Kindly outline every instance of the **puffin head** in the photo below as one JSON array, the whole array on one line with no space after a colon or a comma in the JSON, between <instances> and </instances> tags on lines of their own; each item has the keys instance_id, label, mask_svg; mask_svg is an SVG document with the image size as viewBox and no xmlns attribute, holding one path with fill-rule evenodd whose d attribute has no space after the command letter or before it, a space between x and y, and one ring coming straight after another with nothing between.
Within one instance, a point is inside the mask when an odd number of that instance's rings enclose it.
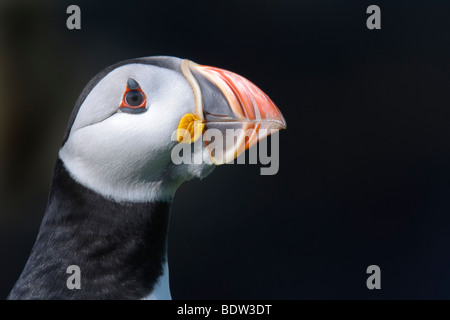
<instances>
[{"instance_id":1,"label":"puffin head","mask_svg":"<svg viewBox=\"0 0 450 320\"><path fill-rule=\"evenodd\" d=\"M87 85L77 101L69 123L59 155L69 173L76 181L107 198L121 202L170 201L179 185L184 181L197 177L202 178L209 174L216 165L228 162L269 134L286 126L283 116L269 97L248 80L234 73L219 68L197 65L191 61L172 57L147 57L124 61L107 68L95 76ZM218 151L212 151L207 139L202 139L207 131L224 132L228 129L241 129L242 134L237 136L233 146L226 144ZM200 157L203 161L177 164L172 159L172 149L179 144L189 145L192 149L192 157ZM195 141L200 141L201 148L194 148Z\"/></svg>"}]
</instances>

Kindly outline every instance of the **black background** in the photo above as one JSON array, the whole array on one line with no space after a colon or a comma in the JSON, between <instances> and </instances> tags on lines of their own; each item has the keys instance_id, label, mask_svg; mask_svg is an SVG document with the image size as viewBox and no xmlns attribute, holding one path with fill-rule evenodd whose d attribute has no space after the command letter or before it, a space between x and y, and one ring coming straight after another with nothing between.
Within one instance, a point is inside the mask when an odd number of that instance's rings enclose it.
<instances>
[{"instance_id":1,"label":"black background","mask_svg":"<svg viewBox=\"0 0 450 320\"><path fill-rule=\"evenodd\" d=\"M220 166L206 180L186 182L175 195L172 211L169 241L170 279L173 299L424 299L449 298L450 276L450 114L448 93L450 85L450 3L446 1L237 1L128 1L119 2L83 1L13 1L0 4L0 211L0 297L6 297L25 264L43 215L55 160L72 107L85 84L101 69L124 59L154 55L171 55L227 69L245 76L266 92L279 107L288 123L288 129L280 133L280 171L274 176L259 176L259 165ZM372 264L380 265L382 290L366 289L366 268ZM68 30L66 9L72 3L81 7L82 30ZM381 6L381 30L368 30L366 9L371 3Z\"/></svg>"}]
</instances>

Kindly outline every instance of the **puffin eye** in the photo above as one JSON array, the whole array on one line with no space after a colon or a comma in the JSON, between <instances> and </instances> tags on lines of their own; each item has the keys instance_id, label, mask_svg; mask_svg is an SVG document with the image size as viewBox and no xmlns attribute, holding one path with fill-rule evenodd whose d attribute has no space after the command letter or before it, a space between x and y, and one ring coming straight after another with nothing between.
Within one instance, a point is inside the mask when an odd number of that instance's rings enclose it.
<instances>
[{"instance_id":1,"label":"puffin eye","mask_svg":"<svg viewBox=\"0 0 450 320\"><path fill-rule=\"evenodd\" d=\"M133 91L129 91L125 96L125 101L128 105L133 107L140 106L145 99L144 95L140 91L134 90Z\"/></svg>"},{"instance_id":2,"label":"puffin eye","mask_svg":"<svg viewBox=\"0 0 450 320\"><path fill-rule=\"evenodd\" d=\"M127 82L127 87L122 99L122 102L120 106L120 110L129 113L141 113L146 111L146 103L147 99L144 93L141 89L139 85L135 80L130 78Z\"/></svg>"}]
</instances>

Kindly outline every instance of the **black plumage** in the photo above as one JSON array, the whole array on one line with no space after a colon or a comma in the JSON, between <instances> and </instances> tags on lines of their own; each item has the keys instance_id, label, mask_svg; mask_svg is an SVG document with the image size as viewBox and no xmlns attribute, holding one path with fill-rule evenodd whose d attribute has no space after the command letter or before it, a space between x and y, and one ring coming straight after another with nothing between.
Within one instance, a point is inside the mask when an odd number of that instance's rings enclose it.
<instances>
[{"instance_id":1,"label":"black plumage","mask_svg":"<svg viewBox=\"0 0 450 320\"><path fill-rule=\"evenodd\" d=\"M60 159L55 168L51 190L47 208L37 239L25 268L7 299L141 299L151 292L158 277L162 275L162 267L166 254L167 229L169 216L170 204L166 202L140 203L119 203L105 198L81 185L71 178ZM81 290L67 288L66 281L70 275L65 272L69 265L78 265L81 270Z\"/></svg>"}]
</instances>

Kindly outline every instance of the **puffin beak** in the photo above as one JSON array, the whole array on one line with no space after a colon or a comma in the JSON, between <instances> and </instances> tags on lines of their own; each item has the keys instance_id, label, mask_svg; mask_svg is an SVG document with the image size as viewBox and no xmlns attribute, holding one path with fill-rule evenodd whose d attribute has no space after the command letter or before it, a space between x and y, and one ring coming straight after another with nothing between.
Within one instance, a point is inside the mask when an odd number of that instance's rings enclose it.
<instances>
[{"instance_id":1,"label":"puffin beak","mask_svg":"<svg viewBox=\"0 0 450 320\"><path fill-rule=\"evenodd\" d=\"M275 132L286 128L286 123L280 111L269 97L253 83L239 75L223 69L200 65L188 60L184 60L181 65L182 72L193 88L196 102L195 113L204 126L204 141L210 152L211 158L214 164L218 165L230 162L262 139ZM219 147L215 138L210 139L207 131L221 134L223 140Z\"/></svg>"}]
</instances>

